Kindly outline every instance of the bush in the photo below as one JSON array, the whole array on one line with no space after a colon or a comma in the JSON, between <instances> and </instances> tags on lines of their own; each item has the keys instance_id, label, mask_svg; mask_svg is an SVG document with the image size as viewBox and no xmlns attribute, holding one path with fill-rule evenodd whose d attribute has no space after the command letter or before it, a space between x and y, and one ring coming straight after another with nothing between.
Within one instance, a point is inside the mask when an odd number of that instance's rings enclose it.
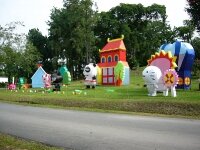
<instances>
[{"instance_id":1,"label":"bush","mask_svg":"<svg viewBox=\"0 0 200 150\"><path fill-rule=\"evenodd\" d=\"M0 88L6 88L7 87L7 83L0 83Z\"/></svg>"}]
</instances>

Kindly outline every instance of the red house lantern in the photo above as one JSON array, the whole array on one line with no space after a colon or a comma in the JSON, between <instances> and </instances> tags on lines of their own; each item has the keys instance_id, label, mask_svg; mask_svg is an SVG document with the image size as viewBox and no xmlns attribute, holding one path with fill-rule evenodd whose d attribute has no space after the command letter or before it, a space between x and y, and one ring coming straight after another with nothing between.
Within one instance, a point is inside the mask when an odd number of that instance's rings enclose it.
<instances>
[{"instance_id":1,"label":"red house lantern","mask_svg":"<svg viewBox=\"0 0 200 150\"><path fill-rule=\"evenodd\" d=\"M101 49L103 50L99 50L100 54L100 63L98 63L99 70L98 72L99 80L97 80L99 84L108 85L119 85L117 79L115 79L114 69L116 65L120 62L125 66L125 72L124 70L125 76L125 78L124 82L120 82L120 86L121 85L129 84L129 66L126 60L126 48L123 41L124 37L123 34L121 38L110 40L108 37L107 44Z\"/></svg>"}]
</instances>

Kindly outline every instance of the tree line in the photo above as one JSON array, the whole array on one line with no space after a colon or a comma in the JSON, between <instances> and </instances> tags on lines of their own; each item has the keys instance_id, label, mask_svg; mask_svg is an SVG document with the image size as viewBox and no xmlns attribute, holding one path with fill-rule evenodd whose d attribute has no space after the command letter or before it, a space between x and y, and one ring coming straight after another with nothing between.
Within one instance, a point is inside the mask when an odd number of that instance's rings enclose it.
<instances>
[{"instance_id":1,"label":"tree line","mask_svg":"<svg viewBox=\"0 0 200 150\"><path fill-rule=\"evenodd\" d=\"M66 58L68 68L74 78L78 78L82 73L82 69L84 65L90 62L99 62L99 50L106 44L107 38L112 38L110 39L121 37L122 33L125 37L124 40L127 50L127 60L131 69L147 65L146 61L150 56L151 54L155 53L162 44L172 42L179 38L183 39L184 41L192 43L196 52L196 73L199 69L200 38L192 38L195 30L199 28L195 23L194 19L184 21L184 25L180 27L173 27L172 29L167 21L166 7L163 5L154 4L145 8L142 4L124 4L122 3L106 12L98 12L97 6L90 0L63 0L63 8L53 8L51 12L50 18L47 23L49 27L49 32L48 36L44 36L38 29L31 29L27 35L18 35L14 33L17 25L21 25L19 22L10 24L6 27L0 26L0 74L8 76L23 76L29 78L33 75L34 71L37 69L36 65L38 61L41 61L46 72L50 73L58 67L57 60L60 58ZM194 4L188 0L189 5L187 9L188 13L192 14L191 8Z\"/></svg>"}]
</instances>

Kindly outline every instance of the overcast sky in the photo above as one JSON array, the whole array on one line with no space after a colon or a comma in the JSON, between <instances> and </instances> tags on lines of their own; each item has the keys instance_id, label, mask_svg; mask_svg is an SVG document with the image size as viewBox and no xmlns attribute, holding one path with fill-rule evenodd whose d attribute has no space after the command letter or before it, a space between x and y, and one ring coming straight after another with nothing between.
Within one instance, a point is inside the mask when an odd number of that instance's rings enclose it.
<instances>
[{"instance_id":1,"label":"overcast sky","mask_svg":"<svg viewBox=\"0 0 200 150\"><path fill-rule=\"evenodd\" d=\"M47 35L48 33L48 27L46 23L49 19L50 13L52 8L54 7L61 8L62 6L62 0L0 0L0 25L4 27L7 23L15 21L20 21L24 22L25 28L24 26L20 31L28 34L28 30L33 28L37 28L44 34L42 35ZM152 5L154 3L165 5L168 17L169 24L173 27L176 26L182 26L183 24L183 20L187 19L189 18L188 14L184 10L186 6L186 0L93 0L98 3L97 4L99 12L100 11L107 11L113 7L117 6L121 3L125 3L136 4L140 3L146 6Z\"/></svg>"}]
</instances>

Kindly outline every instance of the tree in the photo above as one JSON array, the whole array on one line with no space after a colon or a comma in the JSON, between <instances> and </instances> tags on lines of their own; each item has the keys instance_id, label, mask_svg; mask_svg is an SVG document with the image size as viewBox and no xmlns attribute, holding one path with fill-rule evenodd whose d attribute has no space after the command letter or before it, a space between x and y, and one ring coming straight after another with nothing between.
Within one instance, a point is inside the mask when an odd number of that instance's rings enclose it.
<instances>
[{"instance_id":1,"label":"tree","mask_svg":"<svg viewBox=\"0 0 200 150\"><path fill-rule=\"evenodd\" d=\"M50 34L49 39L51 43L55 56L59 57L66 57L67 61L67 65L71 73L77 70L81 71L80 70L80 65L83 63L88 63L93 53L95 43L95 39L94 35L93 30L95 23L95 12L92 8L93 4L91 0L64 0L63 8L62 9L58 9L54 8L52 11L48 24L50 27L49 32Z\"/></svg>"},{"instance_id":2,"label":"tree","mask_svg":"<svg viewBox=\"0 0 200 150\"><path fill-rule=\"evenodd\" d=\"M176 37L179 38L180 38L189 43L191 42L195 29L195 28L191 21L189 20L184 20L184 26L176 27L175 29Z\"/></svg>"},{"instance_id":3,"label":"tree","mask_svg":"<svg viewBox=\"0 0 200 150\"><path fill-rule=\"evenodd\" d=\"M27 77L29 80L32 74L33 76L33 74L37 68L37 64L38 60L42 59L41 58L41 54L38 51L36 47L34 46L33 45L31 42L27 42L26 45L24 52L22 53L19 61L19 65L18 69L19 73L20 76Z\"/></svg>"},{"instance_id":4,"label":"tree","mask_svg":"<svg viewBox=\"0 0 200 150\"><path fill-rule=\"evenodd\" d=\"M112 38L120 37L123 33L125 37L124 40L127 50L127 60L129 64L131 69L139 65L142 66L146 65L146 61L150 56L153 53L158 49L160 45L166 41L170 41L174 38L173 36L173 32L170 27L166 22L166 10L165 6L154 4L145 8L142 4L122 4L113 8L107 12L103 12L98 15L98 20L97 24L95 28L95 33L97 46L101 48L106 42L107 37ZM142 57L144 59L139 59Z\"/></svg>"},{"instance_id":5,"label":"tree","mask_svg":"<svg viewBox=\"0 0 200 150\"><path fill-rule=\"evenodd\" d=\"M2 67L3 65L5 75L8 76L8 77L10 80L12 76L17 76L18 74L18 68L21 55L19 52L17 52L10 47L9 46L5 46L1 48L1 58L2 56L1 63Z\"/></svg>"},{"instance_id":6,"label":"tree","mask_svg":"<svg viewBox=\"0 0 200 150\"><path fill-rule=\"evenodd\" d=\"M187 0L188 4L188 7L186 9L188 13L192 19L193 22L196 27L198 32L200 32L200 14L199 16L200 12L200 0Z\"/></svg>"},{"instance_id":7,"label":"tree","mask_svg":"<svg viewBox=\"0 0 200 150\"><path fill-rule=\"evenodd\" d=\"M32 74L36 66L36 60L40 59L39 58L39 55L36 50L34 46L29 44L25 38L24 34L17 34L16 35L15 30L18 24L18 22L14 23L12 23L5 27L1 27L0 30L0 37L1 41L0 46L0 59L1 73L6 76L8 76L11 81L11 77L18 77L22 76L26 77L30 77L29 74Z\"/></svg>"},{"instance_id":8,"label":"tree","mask_svg":"<svg viewBox=\"0 0 200 150\"><path fill-rule=\"evenodd\" d=\"M9 77L10 80L11 76L17 76L18 74L19 61L21 56L21 53L23 53L25 42L25 38L24 34L17 34L15 31L18 26L22 26L23 24L20 22L11 22L4 27L0 26L0 59L1 73L4 75Z\"/></svg>"},{"instance_id":9,"label":"tree","mask_svg":"<svg viewBox=\"0 0 200 150\"><path fill-rule=\"evenodd\" d=\"M199 79L200 75L200 38L199 37L195 37L191 42L192 46L194 47L195 53L195 58L193 68L194 75L196 75Z\"/></svg>"},{"instance_id":10,"label":"tree","mask_svg":"<svg viewBox=\"0 0 200 150\"><path fill-rule=\"evenodd\" d=\"M50 46L49 41L47 37L42 35L42 33L38 30L40 29L33 29L29 30L29 32L27 36L28 41L28 45L30 45L31 42L33 45L39 53L41 57L41 60L39 61L42 61L43 66L47 72L49 72L53 71L54 68L52 66L52 62L49 60L52 60L53 56L52 48Z\"/></svg>"},{"instance_id":11,"label":"tree","mask_svg":"<svg viewBox=\"0 0 200 150\"><path fill-rule=\"evenodd\" d=\"M5 27L4 27L0 25L0 47L9 46L17 50L17 51L21 51L24 47L26 42L26 39L25 34L21 34L17 33L16 32L17 27L24 26L22 22L12 22L10 23L5 25Z\"/></svg>"}]
</instances>

